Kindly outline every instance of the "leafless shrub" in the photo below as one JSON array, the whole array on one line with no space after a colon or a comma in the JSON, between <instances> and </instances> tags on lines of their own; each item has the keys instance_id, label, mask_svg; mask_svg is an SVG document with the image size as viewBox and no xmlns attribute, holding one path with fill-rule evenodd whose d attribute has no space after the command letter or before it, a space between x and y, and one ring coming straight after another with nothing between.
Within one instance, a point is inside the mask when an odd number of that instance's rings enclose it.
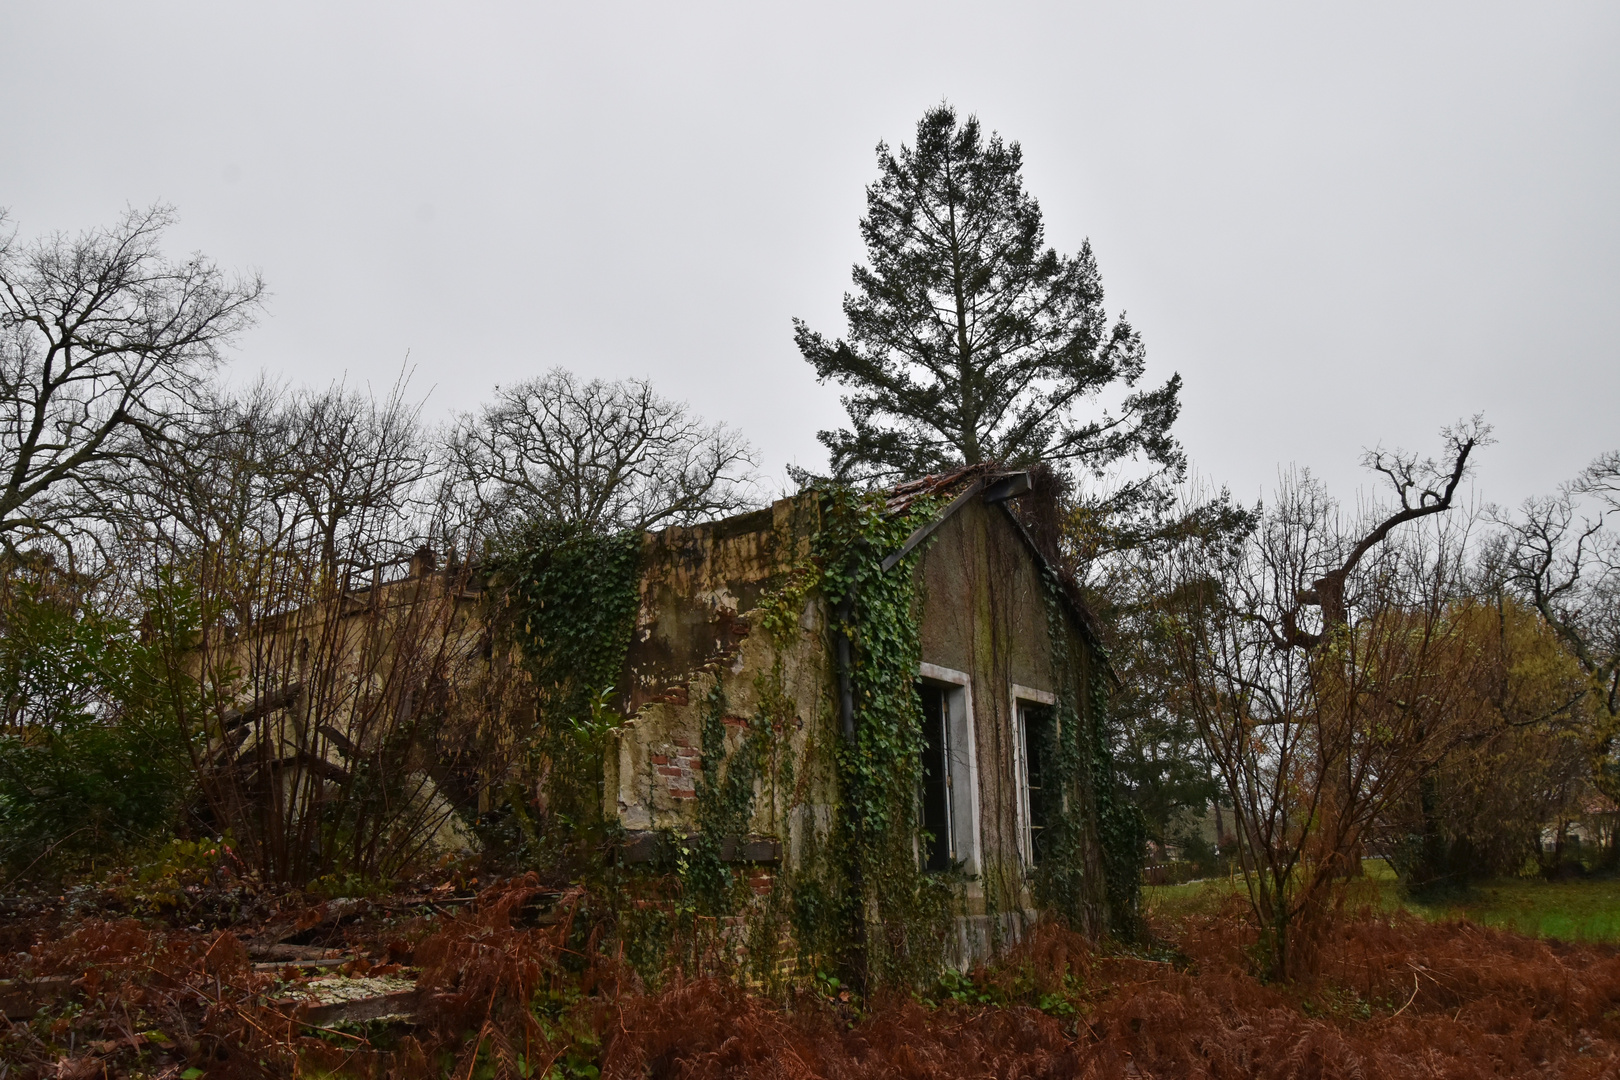
<instances>
[{"instance_id":1,"label":"leafless shrub","mask_svg":"<svg viewBox=\"0 0 1620 1080\"><path fill-rule=\"evenodd\" d=\"M344 388L291 394L263 385L241 397L216 399L183 437L166 443L134 470L114 520L126 567L160 590L195 596L199 620L194 639L178 644L170 677L195 684L194 729L201 733L193 763L212 829L231 829L264 875L295 882L335 873L385 877L471 842L455 812L479 786L465 775L471 751L490 748L488 707L504 705L479 607L477 567L447 560L432 497L431 447L400 384L381 400ZM488 757L476 769L500 776L500 762Z\"/></svg>"},{"instance_id":2,"label":"leafless shrub","mask_svg":"<svg viewBox=\"0 0 1620 1080\"><path fill-rule=\"evenodd\" d=\"M1620 451L1598 457L1575 481L1563 485L1555 494L1526 500L1515 514L1497 510L1495 517L1502 527L1501 573L1508 588L1534 608L1565 645L1587 676L1590 702L1602 720L1591 729L1589 741L1593 781L1609 798L1620 801L1620 622L1620 534L1612 526L1616 514L1620 514Z\"/></svg>"}]
</instances>

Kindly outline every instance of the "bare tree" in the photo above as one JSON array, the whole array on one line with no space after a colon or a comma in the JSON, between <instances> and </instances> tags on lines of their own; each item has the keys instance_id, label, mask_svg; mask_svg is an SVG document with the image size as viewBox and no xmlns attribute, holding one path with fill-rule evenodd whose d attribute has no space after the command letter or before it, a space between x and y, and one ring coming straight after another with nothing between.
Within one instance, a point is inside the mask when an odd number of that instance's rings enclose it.
<instances>
[{"instance_id":1,"label":"bare tree","mask_svg":"<svg viewBox=\"0 0 1620 1080\"><path fill-rule=\"evenodd\" d=\"M120 548L119 569L139 576L166 570L184 573L231 607L242 624L305 600L310 588L335 592L406 560L421 546L437 542L439 528L432 511L434 452L418 420L420 405L406 399L403 380L380 399L337 384L323 391L289 391L264 382L235 397L214 392L173 437L148 447L97 511L108 523ZM311 579L280 600L260 587L267 580L287 580L267 568L275 563L297 564Z\"/></svg>"},{"instance_id":2,"label":"bare tree","mask_svg":"<svg viewBox=\"0 0 1620 1080\"><path fill-rule=\"evenodd\" d=\"M1505 588L1499 572L1500 538L1492 537L1473 559L1472 597L1455 605L1448 618L1457 628L1456 647L1474 654L1479 680L1458 699L1447 733L1450 746L1442 760L1421 777L1415 791L1383 815L1378 841L1408 888L1421 892L1453 889L1482 877L1517 874L1533 856L1549 875L1558 871L1563 861L1568 823L1579 818L1589 797L1591 772L1587 741L1595 719L1588 680L1569 650L1535 610ZM1556 823L1549 844L1543 841L1548 823Z\"/></svg>"},{"instance_id":3,"label":"bare tree","mask_svg":"<svg viewBox=\"0 0 1620 1080\"><path fill-rule=\"evenodd\" d=\"M424 519L429 502L426 485L434 465L419 422L420 406L405 399L403 379L381 400L337 385L322 393L296 394L289 410L290 447L287 482L307 525L307 538L317 546L316 563L334 586L345 574L402 559L428 540L429 525Z\"/></svg>"},{"instance_id":4,"label":"bare tree","mask_svg":"<svg viewBox=\"0 0 1620 1080\"><path fill-rule=\"evenodd\" d=\"M70 238L58 233L24 245L12 234L0 240L0 507L0 542L9 551L26 536L65 538L104 484L148 443L169 437L219 360L221 347L250 323L265 291L258 277L230 278L199 254L177 263L162 256L158 242L174 216L168 207L128 212L116 225Z\"/></svg>"},{"instance_id":5,"label":"bare tree","mask_svg":"<svg viewBox=\"0 0 1620 1080\"><path fill-rule=\"evenodd\" d=\"M284 389L262 381L238 396L212 390L198 403L189 419L166 439L149 446L99 502L95 514L105 523L114 567L134 584L151 585L160 573L179 574L212 589L207 569L219 565L246 566L291 542L297 523L291 496L289 406ZM233 605L243 623L261 613L258 604Z\"/></svg>"},{"instance_id":6,"label":"bare tree","mask_svg":"<svg viewBox=\"0 0 1620 1080\"><path fill-rule=\"evenodd\" d=\"M1505 569L1507 580L1559 636L1590 680L1590 692L1602 721L1590 735L1594 781L1611 798L1620 799L1620 761L1616 761L1616 745L1620 740L1620 535L1610 525L1620 508L1620 451L1600 456L1572 482L1563 485L1554 495L1527 499L1515 515L1496 514L1506 536Z\"/></svg>"},{"instance_id":7,"label":"bare tree","mask_svg":"<svg viewBox=\"0 0 1620 1080\"><path fill-rule=\"evenodd\" d=\"M1437 516L1450 506L1470 454L1487 435L1478 422L1446 433L1450 454L1440 466L1397 454L1372 453L1368 463L1395 482L1399 509L1347 521L1320 486L1307 476L1288 480L1250 539L1234 546L1181 545L1168 562L1167 602L1182 675L1182 708L1194 716L1232 806L1246 880L1273 974L1284 978L1309 968L1312 932L1321 927L1334 881L1350 871L1364 831L1445 752L1455 707L1477 682L1475 650L1460 647L1453 605L1462 593L1467 526L1448 525ZM1426 519L1425 527L1392 535L1396 525ZM1315 628L1303 626L1310 605L1322 609Z\"/></svg>"},{"instance_id":8,"label":"bare tree","mask_svg":"<svg viewBox=\"0 0 1620 1080\"><path fill-rule=\"evenodd\" d=\"M495 401L477 413L460 416L449 441L453 473L481 518L497 528L533 518L598 533L656 528L734 512L751 506L755 452L741 436L722 425L707 425L684 405L659 396L645 380L583 382L559 367L537 379L497 389Z\"/></svg>"},{"instance_id":9,"label":"bare tree","mask_svg":"<svg viewBox=\"0 0 1620 1080\"><path fill-rule=\"evenodd\" d=\"M1478 415L1471 420L1441 432L1449 453L1443 464L1398 450L1375 449L1366 455L1363 465L1387 478L1396 493L1399 508L1380 519L1335 558L1307 588L1298 589L1293 605L1282 613L1276 644L1280 647L1318 648L1333 630L1347 623L1350 600L1345 592L1351 577L1369 552L1387 539L1395 527L1450 510L1458 486L1468 469L1470 455L1477 447L1490 441L1489 429ZM1301 616L1308 606L1320 609L1321 629L1314 633L1301 628Z\"/></svg>"}]
</instances>

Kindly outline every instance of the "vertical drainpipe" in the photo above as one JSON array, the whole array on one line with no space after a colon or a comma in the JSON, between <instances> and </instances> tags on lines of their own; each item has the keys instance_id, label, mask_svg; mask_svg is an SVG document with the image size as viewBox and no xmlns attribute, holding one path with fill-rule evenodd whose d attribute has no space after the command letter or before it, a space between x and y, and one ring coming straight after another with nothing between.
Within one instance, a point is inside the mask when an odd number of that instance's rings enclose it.
<instances>
[{"instance_id":1,"label":"vertical drainpipe","mask_svg":"<svg viewBox=\"0 0 1620 1080\"><path fill-rule=\"evenodd\" d=\"M846 744L853 748L856 738L852 673L852 645L850 637L850 624L853 614L855 585L854 560L869 553L869 541L862 537L856 540L849 555L851 561L846 565L849 572L849 589L833 611L835 663L837 668L841 732Z\"/></svg>"}]
</instances>

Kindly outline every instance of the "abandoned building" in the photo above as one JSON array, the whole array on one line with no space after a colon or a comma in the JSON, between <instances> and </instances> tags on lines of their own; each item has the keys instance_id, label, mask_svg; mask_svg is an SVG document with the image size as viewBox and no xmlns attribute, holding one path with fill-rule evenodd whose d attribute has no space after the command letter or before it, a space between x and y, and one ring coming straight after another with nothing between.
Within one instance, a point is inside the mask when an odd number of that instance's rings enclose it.
<instances>
[{"instance_id":1,"label":"abandoned building","mask_svg":"<svg viewBox=\"0 0 1620 1080\"><path fill-rule=\"evenodd\" d=\"M1112 676L1079 599L1062 584L1009 503L1030 491L1029 475L978 467L908 483L860 502L873 521L898 523L882 550L861 552L877 582L905 579L906 670L884 669L880 687L870 683L869 646L851 620L866 600L849 589L840 601L827 583L828 493L812 489L739 517L633 537L635 581L600 770L601 812L624 863L658 864L673 843L714 828L717 857L757 882L811 872L838 820L849 769L876 693L893 693L905 755L873 780L900 809L883 820L889 850L912 862L909 874L948 880L957 899L954 953L966 959L1019 936L1041 907L1059 903L1091 933L1107 927L1121 905L1102 833L1107 795L1094 790L1101 709ZM231 663L250 670L246 696L226 728L218 759L259 769L286 808L301 800L336 800L366 762L410 778L398 791L413 809L408 829L378 826L385 843L461 848L477 843L463 819L488 808L501 778L489 775L475 792L421 748L383 756L401 725L448 698L471 702L499 669L518 670L523 663L491 644L488 584L418 555L405 577L350 591L322 606L301 609L225 646ZM723 820L704 808L724 777L744 788ZM545 806L544 777L532 797Z\"/></svg>"},{"instance_id":2,"label":"abandoned building","mask_svg":"<svg viewBox=\"0 0 1620 1080\"><path fill-rule=\"evenodd\" d=\"M934 508L880 565L885 572L914 551L920 659L913 673L923 717L915 858L926 871L960 875L966 900L959 947L972 955L1017 934L1038 909L1033 887L1054 813L1072 817L1082 871L1066 878L1094 931L1106 922L1108 899L1088 773L1056 800L1053 761L1060 699L1073 703L1075 723L1088 724L1099 703L1091 688L1111 676L1084 611L1055 575L1007 501L1029 491L1028 474L969 469L900 486L888 496L886 511L897 515L926 497ZM817 589L794 605L792 627L774 638L760 627L761 608L777 595L822 528L823 500L814 492L778 501L768 509L696 527L671 528L644 538L640 604L620 686L625 717L605 762L605 815L624 827L631 858L651 856L659 835L692 829L702 763L703 710L724 701L728 754L737 750L753 717L774 707L761 696L783 698L789 714L784 748L799 763L789 785L776 784L769 768L760 771L747 835L726 838L726 857L792 869L803 862L809 834L828 825L838 796L833 755L861 718L848 690L847 646L839 641L838 613Z\"/></svg>"}]
</instances>

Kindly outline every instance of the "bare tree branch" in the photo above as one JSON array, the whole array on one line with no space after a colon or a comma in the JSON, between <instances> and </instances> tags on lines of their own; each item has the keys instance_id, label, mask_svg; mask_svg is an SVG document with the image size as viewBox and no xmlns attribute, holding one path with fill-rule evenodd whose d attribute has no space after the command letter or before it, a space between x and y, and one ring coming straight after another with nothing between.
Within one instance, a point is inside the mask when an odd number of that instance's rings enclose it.
<instances>
[{"instance_id":1,"label":"bare tree branch","mask_svg":"<svg viewBox=\"0 0 1620 1080\"><path fill-rule=\"evenodd\" d=\"M682 404L660 397L645 380L584 382L559 367L537 379L498 389L496 401L477 414L462 415L449 438L453 472L484 520L499 528L534 518L597 532L653 528L737 512L752 505L754 452L742 437L722 425L706 425Z\"/></svg>"},{"instance_id":2,"label":"bare tree branch","mask_svg":"<svg viewBox=\"0 0 1620 1080\"><path fill-rule=\"evenodd\" d=\"M1398 451L1372 450L1364 457L1364 465L1388 478L1397 495L1401 508L1375 524L1351 546L1337 565L1312 581L1310 588L1299 590L1295 604L1281 616L1278 647L1315 649L1334 629L1347 624L1346 581L1369 552L1387 539L1397 526L1450 510L1459 483L1466 474L1472 450L1491 441L1489 428L1478 415L1443 432L1448 455L1442 464ZM1300 628L1300 616L1308 605L1321 610L1322 630L1316 634Z\"/></svg>"},{"instance_id":3,"label":"bare tree branch","mask_svg":"<svg viewBox=\"0 0 1620 1080\"><path fill-rule=\"evenodd\" d=\"M186 415L227 342L250 324L265 292L257 276L231 279L200 255L172 263L159 252L159 240L174 218L168 207L129 211L118 224L70 238L58 233L23 245L12 234L0 240L0 518L0 544L12 552L25 537L63 536L106 484L151 441L166 438Z\"/></svg>"}]
</instances>

